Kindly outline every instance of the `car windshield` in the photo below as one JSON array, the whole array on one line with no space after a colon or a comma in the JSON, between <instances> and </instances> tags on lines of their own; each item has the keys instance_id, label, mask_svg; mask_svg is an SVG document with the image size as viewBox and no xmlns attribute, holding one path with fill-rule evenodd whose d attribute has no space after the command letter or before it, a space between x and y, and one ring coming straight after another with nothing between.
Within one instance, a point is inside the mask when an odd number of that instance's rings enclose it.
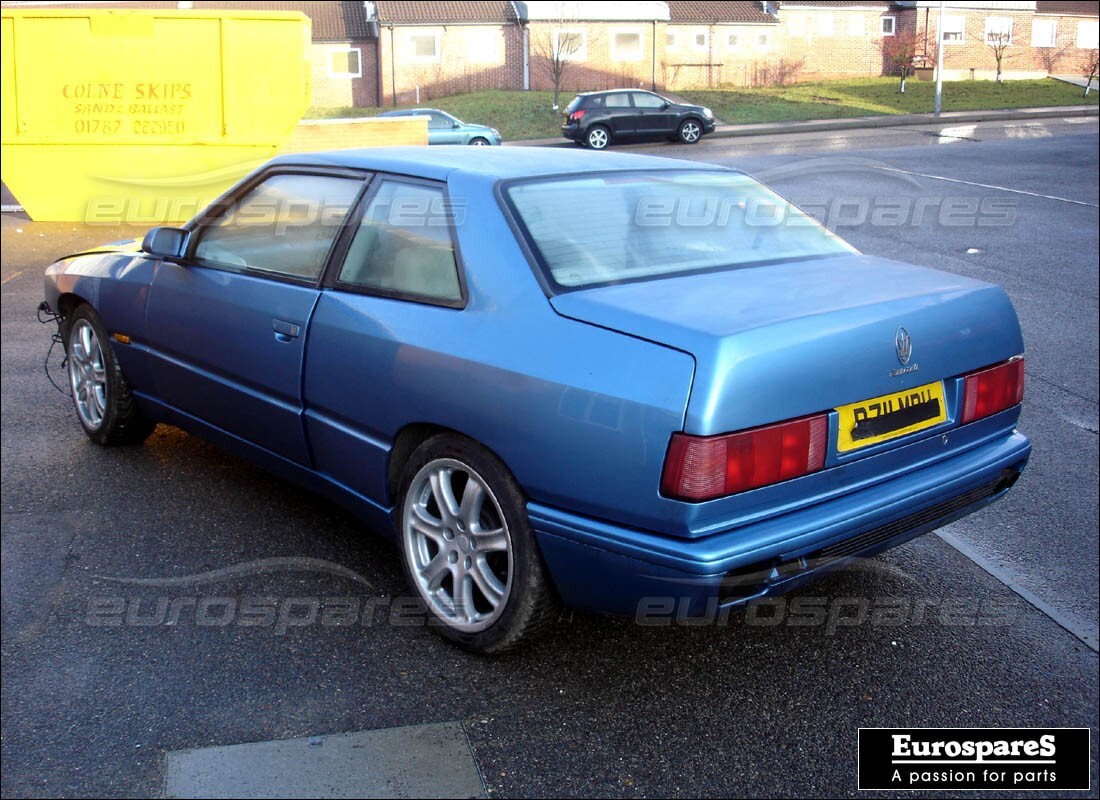
<instances>
[{"instance_id":1,"label":"car windshield","mask_svg":"<svg viewBox=\"0 0 1100 800\"><path fill-rule=\"evenodd\" d=\"M755 266L766 263L855 252L850 246L804 213L750 177L737 173L699 170L604 174L553 178L511 183L505 191L511 210L551 285L565 289L661 277L676 274Z\"/></svg>"}]
</instances>

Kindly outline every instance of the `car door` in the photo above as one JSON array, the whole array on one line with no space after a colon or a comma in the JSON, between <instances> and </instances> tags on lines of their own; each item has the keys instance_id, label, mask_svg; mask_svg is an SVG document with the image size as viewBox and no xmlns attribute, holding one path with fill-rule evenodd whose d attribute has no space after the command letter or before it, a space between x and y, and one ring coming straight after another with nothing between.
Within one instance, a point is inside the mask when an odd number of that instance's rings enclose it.
<instances>
[{"instance_id":1,"label":"car door","mask_svg":"<svg viewBox=\"0 0 1100 800\"><path fill-rule=\"evenodd\" d=\"M433 111L429 116L428 128L430 144L465 144L466 134L461 128L456 127L456 121L451 117L442 113Z\"/></svg>"},{"instance_id":2,"label":"car door","mask_svg":"<svg viewBox=\"0 0 1100 800\"><path fill-rule=\"evenodd\" d=\"M310 328L304 380L306 427L317 471L381 505L387 496L387 468L393 434L408 421L435 418L442 395L470 377L454 371L461 359L445 358L445 352L462 352L468 345L463 320L466 292L454 242L454 225L462 221L463 207L453 207L443 183L380 175L373 184L345 254L333 263Z\"/></svg>"},{"instance_id":3,"label":"car door","mask_svg":"<svg viewBox=\"0 0 1100 800\"><path fill-rule=\"evenodd\" d=\"M179 263L161 262L154 275L146 307L152 375L158 398L178 410L300 464L310 461L301 420L303 355L308 324L320 293L319 280L330 251L364 182L364 176L342 171L275 171L264 174L234 198L207 211L192 230L185 258Z\"/></svg>"},{"instance_id":4,"label":"car door","mask_svg":"<svg viewBox=\"0 0 1100 800\"><path fill-rule=\"evenodd\" d=\"M613 92L605 95L604 101L608 124L611 130L613 138L629 138L635 136L637 132L637 124L636 111L631 101L631 92Z\"/></svg>"},{"instance_id":5,"label":"car door","mask_svg":"<svg viewBox=\"0 0 1100 800\"><path fill-rule=\"evenodd\" d=\"M639 136L653 137L658 136L668 136L676 133L675 114L671 112L671 107L661 96L648 92L631 92L632 98L636 113L636 131Z\"/></svg>"}]
</instances>

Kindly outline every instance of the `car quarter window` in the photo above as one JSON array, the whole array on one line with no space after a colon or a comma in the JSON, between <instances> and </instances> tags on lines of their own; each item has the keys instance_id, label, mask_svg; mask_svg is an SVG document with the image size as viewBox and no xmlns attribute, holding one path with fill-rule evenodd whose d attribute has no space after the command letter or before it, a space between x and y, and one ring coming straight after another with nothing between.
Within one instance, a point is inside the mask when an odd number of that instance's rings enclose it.
<instances>
[{"instance_id":1,"label":"car quarter window","mask_svg":"<svg viewBox=\"0 0 1100 800\"><path fill-rule=\"evenodd\" d=\"M654 109L660 109L664 108L666 104L663 99L655 95L643 92L635 92L633 95L634 105L639 108Z\"/></svg>"},{"instance_id":2,"label":"car quarter window","mask_svg":"<svg viewBox=\"0 0 1100 800\"><path fill-rule=\"evenodd\" d=\"M344 285L448 304L461 303L462 295L451 231L452 215L442 187L383 180L379 190L369 202L349 248L337 280Z\"/></svg>"},{"instance_id":3,"label":"car quarter window","mask_svg":"<svg viewBox=\"0 0 1100 800\"><path fill-rule=\"evenodd\" d=\"M362 185L362 181L352 178L311 174L279 173L266 178L233 203L211 223L200 228L193 258L205 266L239 272L256 270L279 276L314 281L319 278L332 243L338 235Z\"/></svg>"}]
</instances>

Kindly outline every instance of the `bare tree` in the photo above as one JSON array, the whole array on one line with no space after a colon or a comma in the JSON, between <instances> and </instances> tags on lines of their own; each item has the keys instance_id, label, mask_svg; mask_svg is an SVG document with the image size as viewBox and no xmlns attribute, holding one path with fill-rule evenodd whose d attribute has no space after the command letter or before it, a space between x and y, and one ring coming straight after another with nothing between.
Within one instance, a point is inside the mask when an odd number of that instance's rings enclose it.
<instances>
[{"instance_id":1,"label":"bare tree","mask_svg":"<svg viewBox=\"0 0 1100 800\"><path fill-rule=\"evenodd\" d=\"M1093 80L1098 77L1098 70L1100 70L1100 49L1093 49L1085 55L1080 64L1080 70L1086 81L1084 92L1083 96L1087 97L1089 93Z\"/></svg>"},{"instance_id":2,"label":"bare tree","mask_svg":"<svg viewBox=\"0 0 1100 800\"><path fill-rule=\"evenodd\" d=\"M1002 63L1005 58L1008 47L1011 46L1011 32L999 31L989 31L986 36L986 42L992 51L996 62L996 82L1002 82Z\"/></svg>"},{"instance_id":3,"label":"bare tree","mask_svg":"<svg viewBox=\"0 0 1100 800\"><path fill-rule=\"evenodd\" d=\"M553 110L558 110L560 93L566 75L576 54L582 50L585 44L584 35L578 28L575 20L568 17L564 12L564 4L561 5L559 17L532 42L532 50L544 66L553 83Z\"/></svg>"},{"instance_id":4,"label":"bare tree","mask_svg":"<svg viewBox=\"0 0 1100 800\"><path fill-rule=\"evenodd\" d=\"M900 74L900 93L905 93L907 77L913 65L914 58L917 54L919 44L916 32L907 31L903 32L897 32L894 36L885 38L883 45L883 52L888 72Z\"/></svg>"}]
</instances>

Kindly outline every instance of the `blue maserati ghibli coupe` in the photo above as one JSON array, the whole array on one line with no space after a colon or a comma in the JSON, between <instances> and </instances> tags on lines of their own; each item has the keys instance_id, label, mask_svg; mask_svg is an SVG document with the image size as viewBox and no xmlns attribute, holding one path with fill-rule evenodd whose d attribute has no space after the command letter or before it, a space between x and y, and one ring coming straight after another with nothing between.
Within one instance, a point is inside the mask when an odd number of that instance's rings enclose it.
<instances>
[{"instance_id":1,"label":"blue maserati ghibli coupe","mask_svg":"<svg viewBox=\"0 0 1100 800\"><path fill-rule=\"evenodd\" d=\"M144 238L66 257L47 268L44 304L58 316L76 414L87 436L102 445L141 442L158 422L178 426L343 504L398 545L409 583L442 634L467 649L491 654L515 647L554 620L561 605L624 614L661 606L694 616L778 593L969 514L1007 493L1028 461L1030 442L1016 430L1024 384L1024 345L1015 311L1001 287L859 253L760 183L733 169L636 155L519 148L422 147L357 150L279 157L259 169L181 228L155 227Z\"/></svg>"}]
</instances>

